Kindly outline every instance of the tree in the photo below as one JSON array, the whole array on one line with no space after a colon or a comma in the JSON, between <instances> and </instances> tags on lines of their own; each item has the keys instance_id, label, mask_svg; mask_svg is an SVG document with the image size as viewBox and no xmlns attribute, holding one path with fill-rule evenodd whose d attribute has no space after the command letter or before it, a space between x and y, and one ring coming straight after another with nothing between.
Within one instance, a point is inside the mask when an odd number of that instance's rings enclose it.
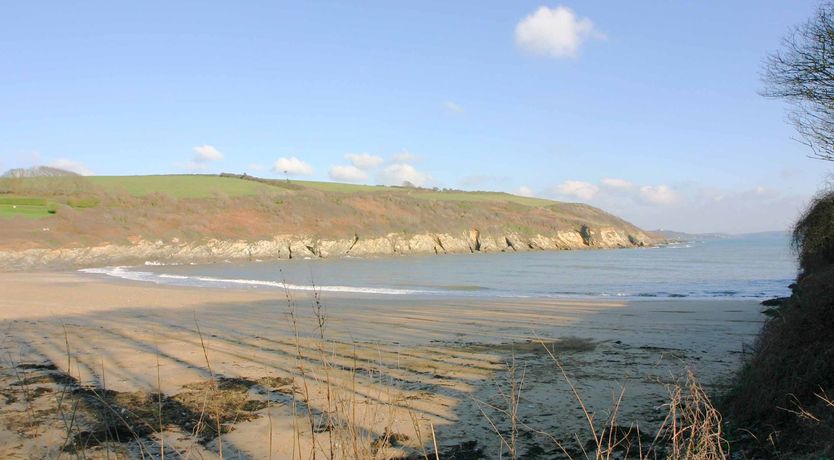
<instances>
[{"instance_id":1,"label":"tree","mask_svg":"<svg viewBox=\"0 0 834 460\"><path fill-rule=\"evenodd\" d=\"M766 85L763 95L767 97L786 99L793 106L789 116L799 135L799 141L811 148L811 157L834 162L834 3L826 2L819 7L814 16L805 24L795 27L783 41L783 48L768 57L763 78Z\"/></svg>"}]
</instances>

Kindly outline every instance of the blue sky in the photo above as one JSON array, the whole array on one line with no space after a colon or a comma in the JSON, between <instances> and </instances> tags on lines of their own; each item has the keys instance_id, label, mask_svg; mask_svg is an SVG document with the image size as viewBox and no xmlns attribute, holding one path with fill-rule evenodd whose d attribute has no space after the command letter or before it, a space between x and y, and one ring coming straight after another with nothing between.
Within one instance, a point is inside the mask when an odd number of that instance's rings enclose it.
<instances>
[{"instance_id":1,"label":"blue sky","mask_svg":"<svg viewBox=\"0 0 834 460\"><path fill-rule=\"evenodd\" d=\"M410 181L425 186L497 190L593 204L646 228L739 232L785 229L815 191L825 184L830 165L810 158L785 120L786 105L757 95L763 58L780 44L789 27L811 17L815 1L652 2L356 2L177 2L3 2L0 14L0 169L50 163L89 173L113 175L228 171L283 178L285 169L298 178L379 183Z\"/></svg>"}]
</instances>

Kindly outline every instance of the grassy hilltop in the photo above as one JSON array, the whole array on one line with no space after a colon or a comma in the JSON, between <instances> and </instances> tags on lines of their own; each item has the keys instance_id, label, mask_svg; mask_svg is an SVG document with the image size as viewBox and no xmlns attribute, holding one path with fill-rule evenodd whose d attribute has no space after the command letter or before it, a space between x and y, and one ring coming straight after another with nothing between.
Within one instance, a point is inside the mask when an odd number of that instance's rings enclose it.
<instances>
[{"instance_id":1,"label":"grassy hilltop","mask_svg":"<svg viewBox=\"0 0 834 460\"><path fill-rule=\"evenodd\" d=\"M305 235L321 238L342 238L383 236L392 233L408 235L423 232L461 232L476 228L483 232L508 233L531 236L565 230L579 231L580 227L615 228L629 234L642 232L625 221L591 206L499 193L360 185L322 182L274 180L225 174L209 175L19 177L0 177L0 250L35 248L83 247L106 243L127 244L140 240L195 242L210 238L224 240L249 240L268 239L278 234Z\"/></svg>"}]
</instances>

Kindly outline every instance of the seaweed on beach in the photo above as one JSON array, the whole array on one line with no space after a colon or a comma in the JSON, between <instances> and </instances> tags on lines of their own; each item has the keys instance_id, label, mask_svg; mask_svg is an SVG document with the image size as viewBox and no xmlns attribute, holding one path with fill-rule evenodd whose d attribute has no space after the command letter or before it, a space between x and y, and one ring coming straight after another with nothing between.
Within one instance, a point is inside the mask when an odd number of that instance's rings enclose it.
<instances>
[{"instance_id":1,"label":"seaweed on beach","mask_svg":"<svg viewBox=\"0 0 834 460\"><path fill-rule=\"evenodd\" d=\"M241 378L220 377L216 379L186 385L181 392L172 396L151 392L122 392L90 386L75 386L70 393L80 404L80 409L91 421L90 425L74 434L62 449L67 452L77 452L107 443L125 443L146 438L170 428L174 428L195 437L204 445L221 435L234 430L234 424L259 417L257 413L269 404L267 400L253 398L249 390L256 386L269 391L281 390L292 383L290 379L264 377L258 381Z\"/></svg>"}]
</instances>

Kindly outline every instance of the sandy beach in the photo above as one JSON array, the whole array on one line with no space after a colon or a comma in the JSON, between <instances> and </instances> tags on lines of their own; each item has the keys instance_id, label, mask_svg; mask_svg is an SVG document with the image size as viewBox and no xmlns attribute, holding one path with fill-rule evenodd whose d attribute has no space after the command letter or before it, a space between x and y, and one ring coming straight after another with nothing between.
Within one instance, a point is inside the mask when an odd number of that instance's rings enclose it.
<instances>
[{"instance_id":1,"label":"sandy beach","mask_svg":"<svg viewBox=\"0 0 834 460\"><path fill-rule=\"evenodd\" d=\"M1 384L6 402L0 410L0 457L57 457L63 452L83 451L88 458L105 457L109 451L175 458L310 458L333 451L358 453L362 448L381 458L424 454L436 439L441 451L481 453L495 458L502 445L491 424L502 428L501 411L513 382L520 383L518 412L528 426L566 440L586 429L579 406L553 360L537 340L550 346L590 409L604 420L615 398L624 393L618 423L650 427L662 420L668 387L690 368L708 388L731 374L763 321L756 301L719 300L605 301L557 299L519 299L415 298L392 296L327 295L317 299L309 294L260 289L240 290L177 287L111 280L102 276L68 273L0 273ZM116 404L113 424L141 409L140 400L163 401L177 406L181 417L167 417L125 439L94 440L97 403ZM520 450L554 456L559 452L547 437L529 433L519 439ZM223 399L234 418L210 417L212 400ZM215 436L202 424L184 419L214 420Z\"/></svg>"}]
</instances>

